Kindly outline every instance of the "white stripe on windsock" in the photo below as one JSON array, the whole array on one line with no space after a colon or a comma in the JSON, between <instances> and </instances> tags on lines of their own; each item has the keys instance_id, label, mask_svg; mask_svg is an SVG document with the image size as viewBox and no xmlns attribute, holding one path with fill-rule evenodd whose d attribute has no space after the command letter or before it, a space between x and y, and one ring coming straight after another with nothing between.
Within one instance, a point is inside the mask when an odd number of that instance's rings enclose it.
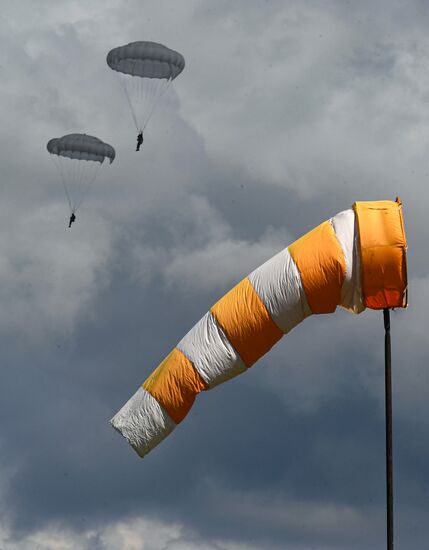
<instances>
[{"instance_id":1,"label":"white stripe on windsock","mask_svg":"<svg viewBox=\"0 0 429 550\"><path fill-rule=\"evenodd\" d=\"M208 388L212 388L219 384L244 372L246 368L241 358L231 344L223 331L218 325L212 314L208 312L194 326L179 343L176 347L190 360L194 367L208 386Z\"/></svg>"},{"instance_id":2,"label":"white stripe on windsock","mask_svg":"<svg viewBox=\"0 0 429 550\"><path fill-rule=\"evenodd\" d=\"M158 444L174 430L176 424L163 409L157 401L141 386L137 391L110 421L111 425L122 435L126 438L129 443L135 450L142 457Z\"/></svg>"},{"instance_id":3,"label":"white stripe on windsock","mask_svg":"<svg viewBox=\"0 0 429 550\"><path fill-rule=\"evenodd\" d=\"M360 250L358 238L358 233L356 225L356 217L353 209L348 209L336 215L330 220L345 257L346 271L344 282L341 291L341 306L346 309L356 313L362 312L365 308L363 304L363 299L361 287L360 256Z\"/></svg>"},{"instance_id":4,"label":"white stripe on windsock","mask_svg":"<svg viewBox=\"0 0 429 550\"><path fill-rule=\"evenodd\" d=\"M267 309L271 317L276 324L285 334L293 328L312 313L308 305L304 290L301 281L301 277L298 269L289 252L288 247L280 252L252 272L248 277L253 287Z\"/></svg>"}]
</instances>

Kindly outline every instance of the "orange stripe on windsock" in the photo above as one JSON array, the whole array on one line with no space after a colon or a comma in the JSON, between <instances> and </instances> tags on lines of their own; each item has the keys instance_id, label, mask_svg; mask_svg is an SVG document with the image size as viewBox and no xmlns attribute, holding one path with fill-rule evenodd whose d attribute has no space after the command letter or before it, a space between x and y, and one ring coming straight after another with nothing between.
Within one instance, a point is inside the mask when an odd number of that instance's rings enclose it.
<instances>
[{"instance_id":1,"label":"orange stripe on windsock","mask_svg":"<svg viewBox=\"0 0 429 550\"><path fill-rule=\"evenodd\" d=\"M174 422L179 423L186 415L189 411L198 393L206 389L206 385L191 363L179 350L175 348L146 380L142 387L151 394L163 408Z\"/></svg>"},{"instance_id":2,"label":"orange stripe on windsock","mask_svg":"<svg viewBox=\"0 0 429 550\"><path fill-rule=\"evenodd\" d=\"M226 335L231 344L238 353L246 366L249 367L253 364L263 355L283 336L283 332L279 329L270 316L265 306L251 284L248 278L245 278L218 301L210 310L215 319Z\"/></svg>"},{"instance_id":3,"label":"orange stripe on windsock","mask_svg":"<svg viewBox=\"0 0 429 550\"><path fill-rule=\"evenodd\" d=\"M395 201L357 202L353 205L356 213L358 222L361 256L362 287L365 306L374 309L379 309L397 307L406 307L407 272L406 267L406 240L403 223L401 202L399 198Z\"/></svg>"},{"instance_id":4,"label":"orange stripe on windsock","mask_svg":"<svg viewBox=\"0 0 429 550\"><path fill-rule=\"evenodd\" d=\"M341 288L344 281L346 271L345 256L330 222L326 221L296 241L288 247L289 251L299 270L303 287L312 313L327 313L334 312L336 308L341 302Z\"/></svg>"}]
</instances>

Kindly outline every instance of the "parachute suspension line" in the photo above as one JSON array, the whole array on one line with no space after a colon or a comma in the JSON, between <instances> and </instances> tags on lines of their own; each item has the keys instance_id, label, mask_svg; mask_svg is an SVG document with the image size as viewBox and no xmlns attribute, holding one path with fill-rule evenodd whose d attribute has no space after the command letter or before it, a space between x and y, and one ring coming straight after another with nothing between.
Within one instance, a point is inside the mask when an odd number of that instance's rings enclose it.
<instances>
[{"instance_id":1,"label":"parachute suspension line","mask_svg":"<svg viewBox=\"0 0 429 550\"><path fill-rule=\"evenodd\" d=\"M57 159L54 155L50 155L54 164L59 172L61 181L71 213L75 213L79 208L87 196L91 185L96 179L101 163L96 161L89 161L85 159L69 159L59 156Z\"/></svg>"},{"instance_id":2,"label":"parachute suspension line","mask_svg":"<svg viewBox=\"0 0 429 550\"><path fill-rule=\"evenodd\" d=\"M74 182L76 187L76 193L74 209L75 213L82 200L84 185L84 179L86 164L90 161L79 159L76 165L76 174Z\"/></svg>"},{"instance_id":3,"label":"parachute suspension line","mask_svg":"<svg viewBox=\"0 0 429 550\"><path fill-rule=\"evenodd\" d=\"M119 75L119 79L120 81L125 95L130 108L133 120L136 127L136 130L139 131L139 127L136 115L131 100L126 83L126 80Z\"/></svg>"},{"instance_id":4,"label":"parachute suspension line","mask_svg":"<svg viewBox=\"0 0 429 550\"><path fill-rule=\"evenodd\" d=\"M95 161L83 159L80 159L78 163L77 170L77 174L75 183L76 187L75 212L80 206L87 194L89 185L93 182L94 177L93 172L94 172L93 167L95 165L97 166L99 163Z\"/></svg>"},{"instance_id":5,"label":"parachute suspension line","mask_svg":"<svg viewBox=\"0 0 429 550\"><path fill-rule=\"evenodd\" d=\"M142 83L143 88L145 91L145 102L142 109L142 126L143 126L142 130L144 129L147 123L148 117L148 113L150 113L153 103L156 101L159 84L163 80L152 78L148 80L148 85L146 86Z\"/></svg>"},{"instance_id":6,"label":"parachute suspension line","mask_svg":"<svg viewBox=\"0 0 429 550\"><path fill-rule=\"evenodd\" d=\"M90 163L88 162L95 163L89 167L87 177L83 177L81 181L81 188L82 192L80 196L80 200L78 200L75 209L76 212L80 206L87 196L91 185L95 180L98 174L98 172L101 166L101 162L89 161L84 161Z\"/></svg>"},{"instance_id":7,"label":"parachute suspension line","mask_svg":"<svg viewBox=\"0 0 429 550\"><path fill-rule=\"evenodd\" d=\"M158 85L157 94L145 122L142 130L144 130L153 114L158 103L164 94L166 92L172 81L171 77L167 80L163 80L161 85L159 87Z\"/></svg>"},{"instance_id":8,"label":"parachute suspension line","mask_svg":"<svg viewBox=\"0 0 429 550\"><path fill-rule=\"evenodd\" d=\"M70 210L71 214L75 214L88 194L89 188L97 177L99 167L106 158L110 158L110 164L115 158L115 151L113 147L97 138L86 134L71 134L58 138L54 138L49 141L47 145L47 149L61 177L61 181ZM71 223L75 220L71 218Z\"/></svg>"},{"instance_id":9,"label":"parachute suspension line","mask_svg":"<svg viewBox=\"0 0 429 550\"><path fill-rule=\"evenodd\" d=\"M137 78L133 80L135 86L138 91L136 95L137 99L137 105L140 106L139 113L139 131L143 131L144 114L146 111L146 106L149 100L149 90L152 83L152 79ZM145 84L148 79L147 85Z\"/></svg>"},{"instance_id":10,"label":"parachute suspension line","mask_svg":"<svg viewBox=\"0 0 429 550\"><path fill-rule=\"evenodd\" d=\"M59 172L62 185L63 186L67 201L69 205L70 211L73 212L73 208L71 199L67 188L66 181L66 176L64 170L63 164L60 157L57 159L55 155L50 155L50 157L56 168Z\"/></svg>"},{"instance_id":11,"label":"parachute suspension line","mask_svg":"<svg viewBox=\"0 0 429 550\"><path fill-rule=\"evenodd\" d=\"M166 79L149 78L141 77L143 78L134 79L135 85L138 90L135 95L137 102L136 110L138 110L139 131L143 131L145 128L155 106L159 99L160 94L159 91Z\"/></svg>"},{"instance_id":12,"label":"parachute suspension line","mask_svg":"<svg viewBox=\"0 0 429 550\"><path fill-rule=\"evenodd\" d=\"M131 113L137 132L143 132L154 112L157 105L172 81L171 77L167 79L149 78L132 76L119 73L118 76L130 109Z\"/></svg>"},{"instance_id":13,"label":"parachute suspension line","mask_svg":"<svg viewBox=\"0 0 429 550\"><path fill-rule=\"evenodd\" d=\"M69 178L70 189L70 193L72 200L73 212L75 212L76 208L77 181L80 161L77 159L71 159L71 165L70 163L72 170L72 175L70 179ZM75 192L72 191L74 190Z\"/></svg>"},{"instance_id":14,"label":"parachute suspension line","mask_svg":"<svg viewBox=\"0 0 429 550\"><path fill-rule=\"evenodd\" d=\"M386 492L387 514L387 550L393 550L393 459L393 447L392 442L393 438L392 419L392 387L391 364L391 348L390 325L390 311L386 307L383 311L385 334L385 405L386 427Z\"/></svg>"}]
</instances>

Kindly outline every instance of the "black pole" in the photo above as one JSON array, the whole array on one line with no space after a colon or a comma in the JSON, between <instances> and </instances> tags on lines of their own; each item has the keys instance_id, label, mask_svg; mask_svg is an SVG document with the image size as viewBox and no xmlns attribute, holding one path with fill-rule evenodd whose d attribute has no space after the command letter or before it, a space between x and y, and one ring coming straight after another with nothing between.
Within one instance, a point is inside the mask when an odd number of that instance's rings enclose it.
<instances>
[{"instance_id":1,"label":"black pole","mask_svg":"<svg viewBox=\"0 0 429 550\"><path fill-rule=\"evenodd\" d=\"M392 436L392 387L391 364L391 350L390 327L390 311L386 307L383 311L385 334L385 404L386 426L386 486L387 508L387 550L393 550L394 546L393 541L393 481Z\"/></svg>"}]
</instances>

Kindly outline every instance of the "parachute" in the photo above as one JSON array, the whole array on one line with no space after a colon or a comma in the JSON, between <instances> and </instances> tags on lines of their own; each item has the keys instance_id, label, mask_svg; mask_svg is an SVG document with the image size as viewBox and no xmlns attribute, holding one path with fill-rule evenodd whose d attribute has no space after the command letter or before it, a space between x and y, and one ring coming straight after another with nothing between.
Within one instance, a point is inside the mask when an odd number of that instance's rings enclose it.
<instances>
[{"instance_id":1,"label":"parachute","mask_svg":"<svg viewBox=\"0 0 429 550\"><path fill-rule=\"evenodd\" d=\"M108 66L113 70L117 72L124 89L138 133L142 133L153 113L158 102L171 83L184 70L185 60L181 54L161 44L147 41L137 41L110 50L106 59Z\"/></svg>"},{"instance_id":2,"label":"parachute","mask_svg":"<svg viewBox=\"0 0 429 550\"><path fill-rule=\"evenodd\" d=\"M250 367L284 335L311 314L333 313L338 305L353 313L361 313L365 308L378 309L407 307L406 241L403 223L401 200L395 201L356 202L351 209L345 210L317 227L280 252L255 270L219 300L185 336L116 415L110 421L113 427L124 436L141 458L163 440L185 418L198 394L240 374Z\"/></svg>"},{"instance_id":3,"label":"parachute","mask_svg":"<svg viewBox=\"0 0 429 550\"><path fill-rule=\"evenodd\" d=\"M76 212L82 203L88 192L90 185L95 179L99 169L107 157L111 164L115 158L115 151L113 147L97 138L86 134L70 134L59 138L53 138L47 144L47 149L60 173L61 179L69 206L72 214Z\"/></svg>"}]
</instances>

